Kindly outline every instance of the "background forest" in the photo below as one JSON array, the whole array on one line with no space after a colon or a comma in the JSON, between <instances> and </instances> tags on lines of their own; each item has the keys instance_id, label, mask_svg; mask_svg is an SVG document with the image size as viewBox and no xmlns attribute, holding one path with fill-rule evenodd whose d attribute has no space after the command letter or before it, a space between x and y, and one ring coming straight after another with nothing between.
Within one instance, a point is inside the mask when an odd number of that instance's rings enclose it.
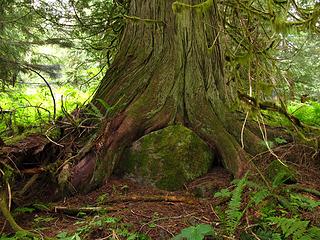
<instances>
[{"instance_id":1,"label":"background forest","mask_svg":"<svg viewBox=\"0 0 320 240\"><path fill-rule=\"evenodd\" d=\"M253 174L245 174L243 178L231 181L227 172L220 180L222 184L213 191L207 186L185 187L192 190L192 197L203 199L195 208L184 207L186 216L162 216L160 207L168 209L167 205L161 205L138 224L124 214L108 214L116 210L109 205L113 202L133 202L130 194L145 190L125 180L119 184L116 180L112 180L113 185L92 193L89 200L73 196L69 207L61 208L51 202L19 199L40 176L27 178L20 173L15 176L15 167L5 161L1 162L1 186L0 207L4 217L0 222L3 226L0 239L196 239L320 239L320 200L319 175L320 83L320 43L319 39L320 21L320 2L315 0L226 0L217 2L219 17L218 36L223 54L225 79L232 89L228 97L232 103L231 110L243 119L241 138L243 146L243 129L251 122L257 123L263 139L256 144L266 147L262 153L252 157L250 161L261 160ZM100 110L91 100L116 57L123 35L125 24L130 21L139 22L140 18L127 15L130 1L113 0L0 0L0 147L14 146L30 135L42 135L58 146L58 141L64 134L59 130L75 133L80 137L92 128L99 128L99 124L117 109L117 104L111 105L101 99L100 103L107 113ZM178 194L177 198L162 199L161 192L152 189L153 199L141 199L141 202L177 202L188 206L198 200ZM59 214L72 216L73 220L52 230L49 226L62 220ZM10 186L24 181L18 194L11 196ZM266 133L269 128L281 132L269 138ZM220 172L213 181L219 181ZM189 220L190 215L200 216ZM153 209L154 205L141 207ZM294 159L287 165L284 161ZM296 173L296 168L305 171Z\"/></svg>"},{"instance_id":2,"label":"background forest","mask_svg":"<svg viewBox=\"0 0 320 240\"><path fill-rule=\"evenodd\" d=\"M119 3L94 1L37 1L33 2L23 1L2 1L1 8L1 99L2 119L0 127L1 136L5 138L17 132L21 133L25 127L36 127L62 114L61 103L70 112L90 99L100 80L105 73L117 50L119 38L123 26L125 7ZM283 23L274 22L270 32L271 36L265 36L260 33L250 36L254 48L266 48L268 55L257 56L256 52L248 53L245 44L247 31L252 29L244 29L232 32L236 26L231 26L230 22L235 20L229 18L226 23L225 29L227 36L225 36L227 66L230 80L236 83L239 88L247 90L247 80L248 68L255 58L259 57L261 62L261 69L252 69L252 86L254 94L261 92L269 99L282 98L287 107L288 111L311 124L319 124L317 109L320 96L319 89L319 63L318 58L320 49L317 32L307 25L302 24L298 27L287 26ZM269 28L258 21L254 22L256 16L251 16L251 20L246 23L246 28ZM303 4L311 14L313 10L313 2ZM302 99L308 100L309 104L300 104ZM270 69L263 61L269 61ZM263 46L255 46L259 40L264 42L258 42Z\"/></svg>"}]
</instances>

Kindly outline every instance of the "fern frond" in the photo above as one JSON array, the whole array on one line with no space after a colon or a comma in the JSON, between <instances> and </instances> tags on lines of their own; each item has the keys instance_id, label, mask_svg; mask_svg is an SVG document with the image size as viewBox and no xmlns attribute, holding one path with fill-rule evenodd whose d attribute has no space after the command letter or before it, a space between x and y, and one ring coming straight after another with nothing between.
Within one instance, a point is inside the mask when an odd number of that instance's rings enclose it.
<instances>
[{"instance_id":1,"label":"fern frond","mask_svg":"<svg viewBox=\"0 0 320 240\"><path fill-rule=\"evenodd\" d=\"M307 232L300 240L306 240L313 239L311 240L316 239L320 239L320 228L318 227L311 227Z\"/></svg>"},{"instance_id":2,"label":"fern frond","mask_svg":"<svg viewBox=\"0 0 320 240\"><path fill-rule=\"evenodd\" d=\"M256 235L260 238L258 239L265 240L271 240L269 239L276 240L282 240L281 235L279 233L275 233L275 232L269 230L265 230L259 229L256 233Z\"/></svg>"},{"instance_id":3,"label":"fern frond","mask_svg":"<svg viewBox=\"0 0 320 240\"><path fill-rule=\"evenodd\" d=\"M290 198L293 204L300 208L305 209L311 210L319 206L320 206L320 201L314 200L301 194L297 194L293 193L291 195L290 193Z\"/></svg>"},{"instance_id":4,"label":"fern frond","mask_svg":"<svg viewBox=\"0 0 320 240\"><path fill-rule=\"evenodd\" d=\"M253 194L252 198L251 196L251 201L256 205L258 204L266 198L271 195L270 191L267 189L263 189Z\"/></svg>"},{"instance_id":5,"label":"fern frond","mask_svg":"<svg viewBox=\"0 0 320 240\"><path fill-rule=\"evenodd\" d=\"M291 235L293 240L305 239L306 240L310 238L306 238L305 234L309 231L307 230L309 223L309 221L304 221L294 218L274 217L270 217L269 220L273 223L280 227L283 234L286 239Z\"/></svg>"},{"instance_id":6,"label":"fern frond","mask_svg":"<svg viewBox=\"0 0 320 240\"><path fill-rule=\"evenodd\" d=\"M243 215L243 211L240 210L241 206L242 194L245 187L248 181L246 177L245 175L245 177L241 179L237 182L236 187L232 192L232 196L230 201L228 205L228 209L226 211L226 224L227 230L229 234L233 235L237 227L238 226Z\"/></svg>"}]
</instances>

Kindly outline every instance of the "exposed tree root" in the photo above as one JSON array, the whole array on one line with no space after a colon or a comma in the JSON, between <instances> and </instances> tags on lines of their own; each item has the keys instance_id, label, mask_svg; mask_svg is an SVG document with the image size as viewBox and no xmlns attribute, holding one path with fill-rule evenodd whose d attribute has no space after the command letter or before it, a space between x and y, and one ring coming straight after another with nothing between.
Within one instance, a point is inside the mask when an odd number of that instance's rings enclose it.
<instances>
[{"instance_id":1,"label":"exposed tree root","mask_svg":"<svg viewBox=\"0 0 320 240\"><path fill-rule=\"evenodd\" d=\"M6 198L6 194L5 191L2 190L0 193L0 208L2 213L5 218L9 223L13 230L17 232L18 231L26 231L23 228L18 225L12 216L7 206Z\"/></svg>"},{"instance_id":2,"label":"exposed tree root","mask_svg":"<svg viewBox=\"0 0 320 240\"><path fill-rule=\"evenodd\" d=\"M12 215L10 211L7 206L6 195L6 191L2 190L0 192L0 209L3 215L10 225L12 229L16 232L21 231L25 232L27 235L32 236L36 236L36 235L24 229L17 224Z\"/></svg>"}]
</instances>

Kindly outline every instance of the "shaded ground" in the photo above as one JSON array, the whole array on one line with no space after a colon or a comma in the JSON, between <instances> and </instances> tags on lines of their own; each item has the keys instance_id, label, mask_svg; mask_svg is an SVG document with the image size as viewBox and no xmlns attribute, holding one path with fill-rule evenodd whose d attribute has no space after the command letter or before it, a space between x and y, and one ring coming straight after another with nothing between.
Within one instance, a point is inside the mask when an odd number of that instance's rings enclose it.
<instances>
[{"instance_id":1,"label":"shaded ground","mask_svg":"<svg viewBox=\"0 0 320 240\"><path fill-rule=\"evenodd\" d=\"M88 213L81 217L76 213L69 213L61 212L62 207L69 209L78 209L82 207L101 207L109 210L107 216L120 219L122 223L131 223L127 228L134 232L144 233L154 239L169 239L176 234L182 229L191 225L202 223L210 223L219 221L218 217L212 207L218 203L216 199L212 199L213 193L211 192L229 186L231 175L221 168L217 168L202 178L200 178L186 186L184 191L170 192L159 190L151 186L146 186L132 179L122 179L112 178L106 185L95 191L87 195L76 195L53 204L58 207L58 212L35 211L30 214L21 214L16 215L17 222L26 229L33 229L38 231L44 236L54 236L61 232L74 232L82 225L76 224L86 219L93 219L97 212L93 211ZM98 229L90 233L85 239L98 239L110 235L108 228L104 229ZM210 196L205 198L197 198L194 196L200 194ZM10 228L6 226L3 231L10 232ZM1 227L4 224L2 218Z\"/></svg>"},{"instance_id":2,"label":"shaded ground","mask_svg":"<svg viewBox=\"0 0 320 240\"><path fill-rule=\"evenodd\" d=\"M47 200L52 190L47 188L45 192L39 192L39 197L43 200L36 205L29 205L14 211L14 217L23 228L35 231L43 236L53 237L62 232L81 235L81 239L128 239L136 234L144 234L153 239L170 239L184 228L201 223L207 223L219 227L221 220L216 210L217 205L223 210L226 206L228 200L213 197L214 193L223 188L228 188L232 179L231 175L222 168L214 168L211 172L185 186L183 190L174 192L163 191L150 186L146 186L132 178L120 179L115 177L109 180L103 187L86 195L76 195L57 202L48 204ZM320 190L320 167L319 152L305 145L289 144L273 149L275 153L297 171L297 180L300 187ZM251 159L263 174L268 164L276 157L267 152ZM320 207L316 207L315 211L302 213L300 218L310 220L314 226L320 226ZM41 159L41 152L43 148L35 145L29 144L25 154L38 156L35 159ZM7 234L13 232L1 216L0 221L1 233ZM19 155L17 150L28 145L18 146L14 152L11 148L2 149L3 156L11 151L12 156ZM240 227L240 231L247 231L251 221L247 219L244 227ZM257 171L253 171L252 178L261 178ZM246 197L250 191L249 187L243 197L244 204L246 204ZM319 197L309 194L308 197L320 201ZM31 166L35 171L42 171L38 166ZM252 212L253 219L256 213ZM25 170L28 175L32 173Z\"/></svg>"}]
</instances>

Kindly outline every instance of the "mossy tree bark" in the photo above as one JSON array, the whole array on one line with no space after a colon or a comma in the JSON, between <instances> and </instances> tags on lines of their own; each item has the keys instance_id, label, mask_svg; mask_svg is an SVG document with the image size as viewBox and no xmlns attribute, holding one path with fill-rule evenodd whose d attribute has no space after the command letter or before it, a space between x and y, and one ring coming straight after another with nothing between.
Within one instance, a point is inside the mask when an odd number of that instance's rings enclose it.
<instances>
[{"instance_id":1,"label":"mossy tree bark","mask_svg":"<svg viewBox=\"0 0 320 240\"><path fill-rule=\"evenodd\" d=\"M212 149L216 152L226 168L230 170L235 176L240 176L247 167L247 153L240 145L241 121L237 122L229 109L229 100L224 77L223 57L219 37L221 33L219 29L219 20L216 3L212 0L203 1L199 0L180 0L176 3L172 0L131 0L119 52L107 73L94 97L93 102L103 110L99 103L98 99L102 99L111 105L117 105L118 112L113 118L105 120L100 136L96 138L93 149L73 168L71 183L76 189L87 191L103 183L111 174L116 163L121 157L123 150L135 140L148 133L171 124L182 124L191 129L207 142ZM245 133L246 146L252 146L252 142L258 138L247 129Z\"/></svg>"}]
</instances>

